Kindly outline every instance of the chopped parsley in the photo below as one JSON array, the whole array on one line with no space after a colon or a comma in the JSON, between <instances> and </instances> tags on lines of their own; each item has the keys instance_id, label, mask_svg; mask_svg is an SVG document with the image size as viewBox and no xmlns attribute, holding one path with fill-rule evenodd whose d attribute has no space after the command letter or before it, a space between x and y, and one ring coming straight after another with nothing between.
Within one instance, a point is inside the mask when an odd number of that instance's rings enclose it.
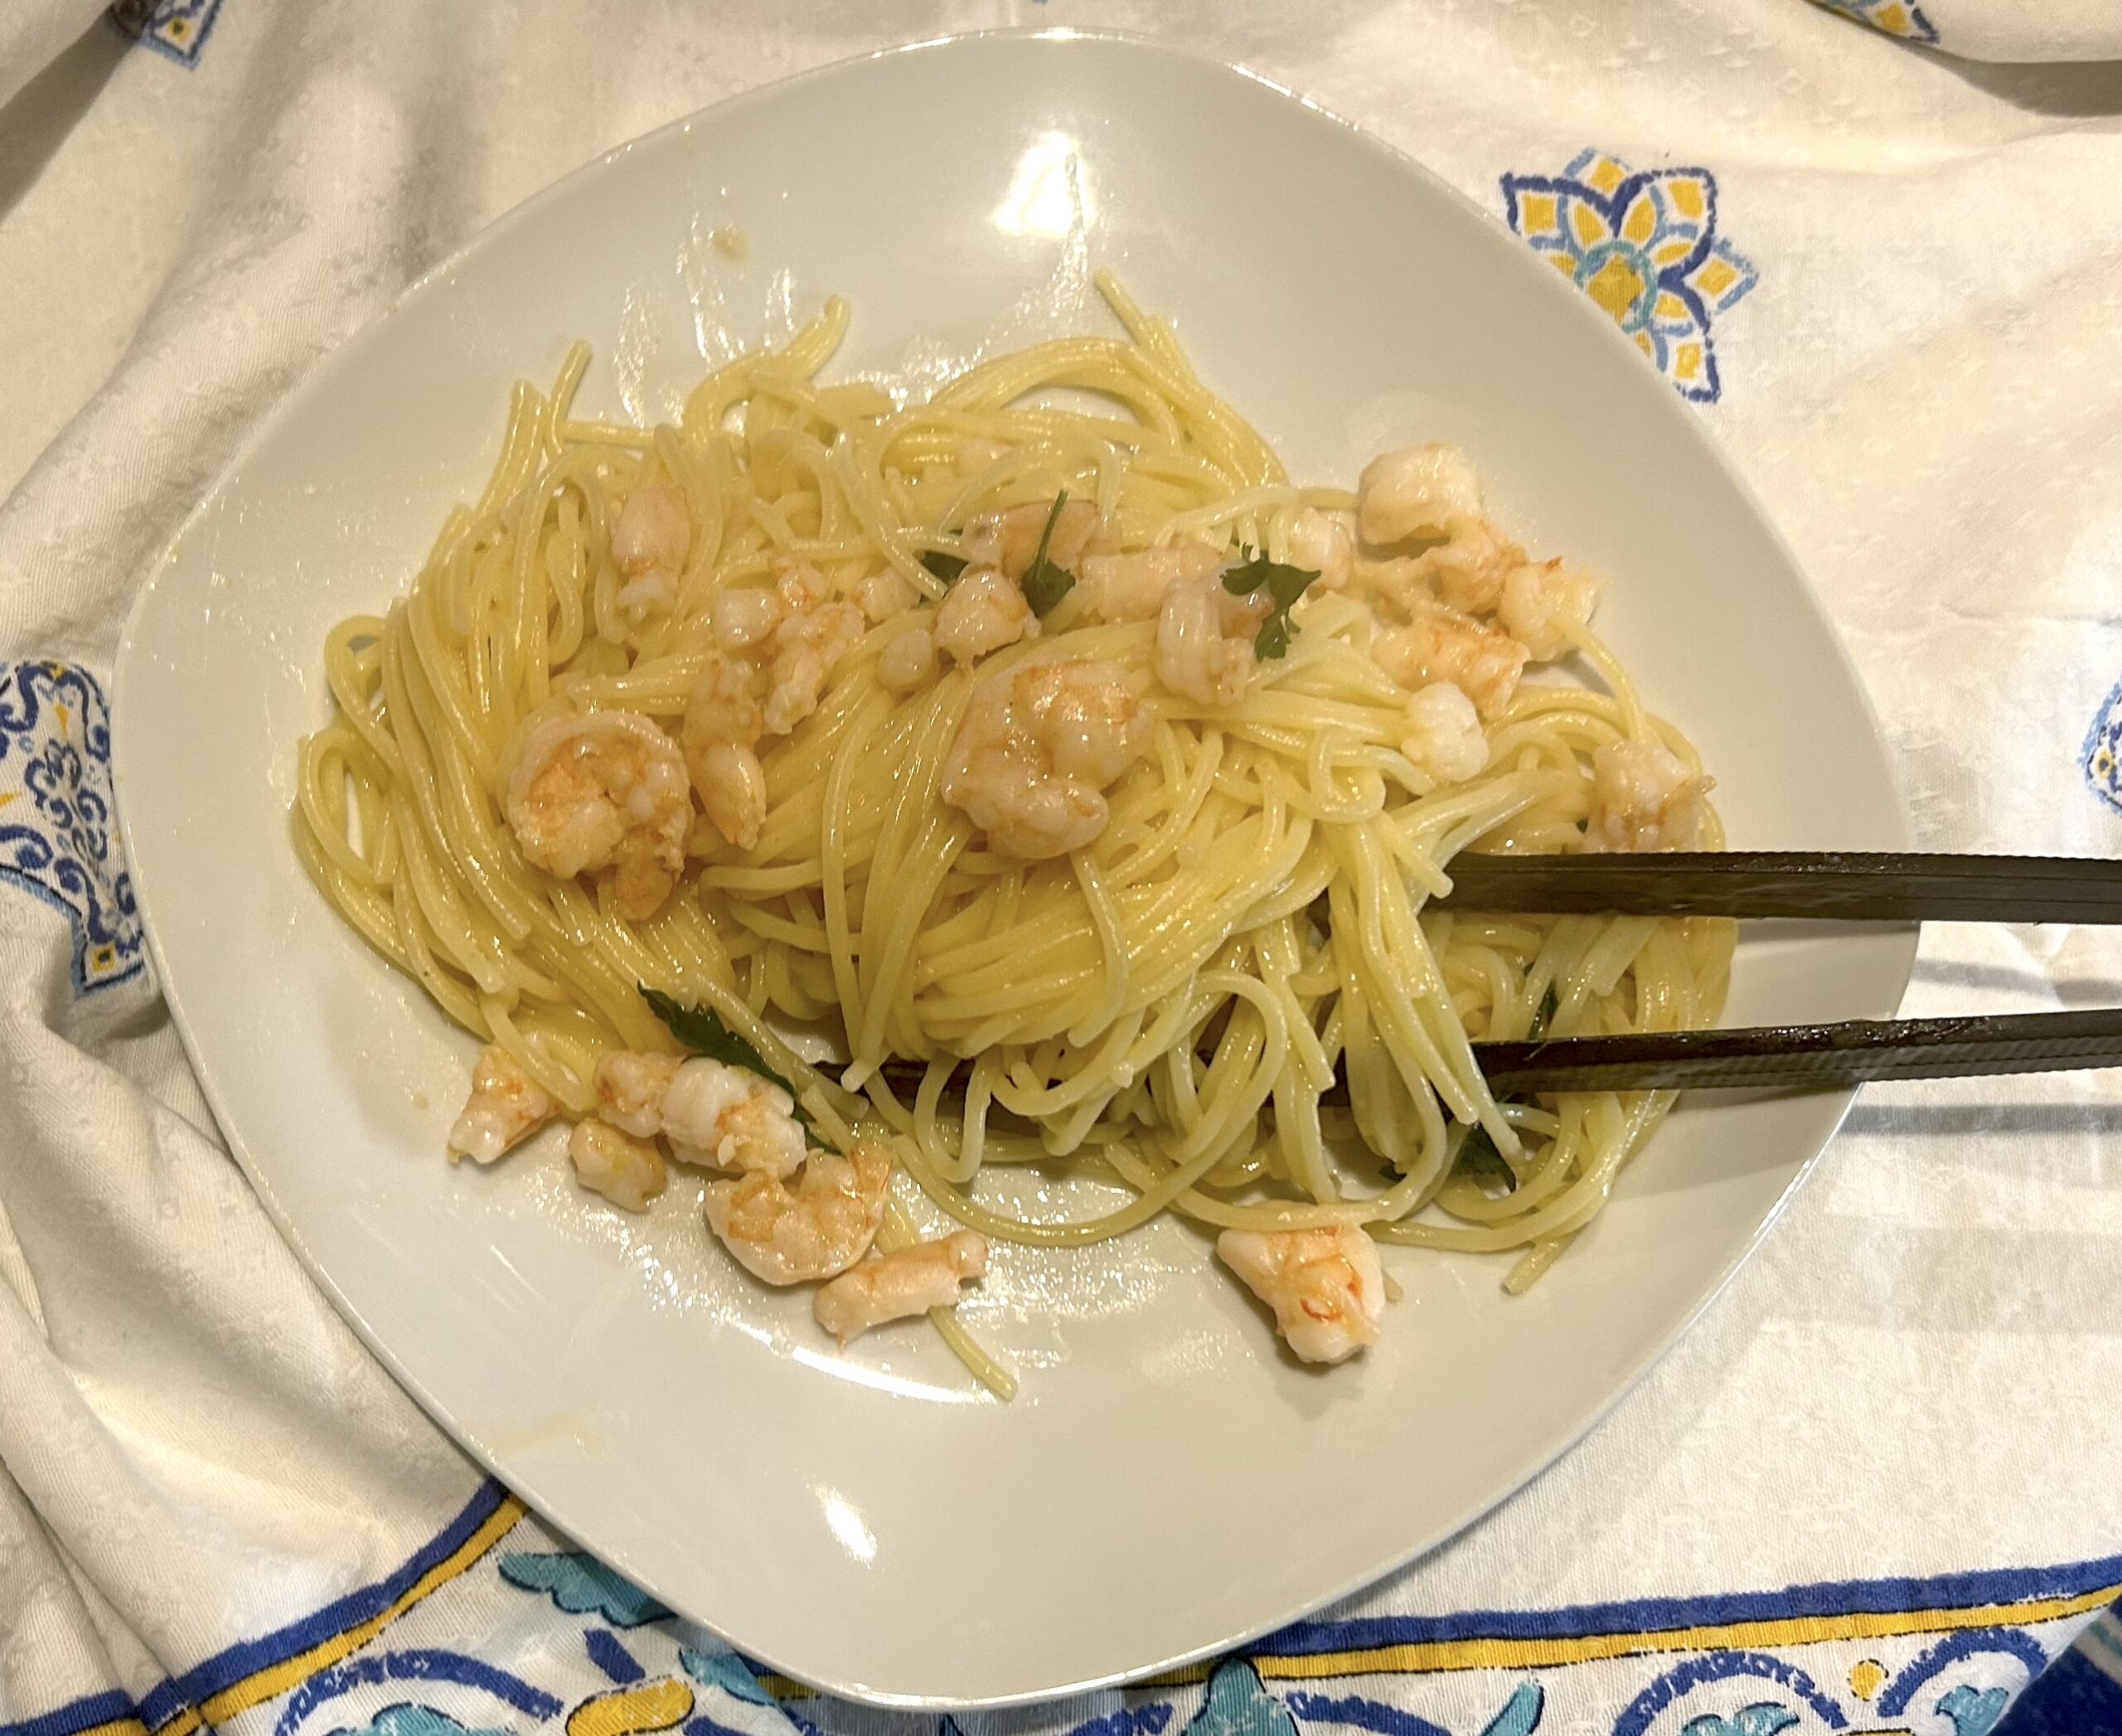
<instances>
[{"instance_id":1,"label":"chopped parsley","mask_svg":"<svg viewBox=\"0 0 2122 1736\"><path fill-rule=\"evenodd\" d=\"M1226 590L1237 596L1248 596L1264 589L1272 602L1272 610L1258 630L1254 643L1256 656L1263 660L1281 657L1287 652L1292 628L1289 612L1311 584L1320 576L1319 572L1271 560L1265 555L1247 548L1241 550L1246 560L1225 573L1223 579Z\"/></svg>"},{"instance_id":2,"label":"chopped parsley","mask_svg":"<svg viewBox=\"0 0 2122 1736\"><path fill-rule=\"evenodd\" d=\"M1048 558L1048 550L1056 522L1068 497L1065 488L1057 495L1044 528L1035 555L1020 582L1021 590L1035 614L1042 619L1055 609L1077 582L1073 575Z\"/></svg>"},{"instance_id":3,"label":"chopped parsley","mask_svg":"<svg viewBox=\"0 0 2122 1736\"><path fill-rule=\"evenodd\" d=\"M955 580L969 564L965 558L939 550L928 550L920 556L921 564L937 578L947 585Z\"/></svg>"},{"instance_id":4,"label":"chopped parsley","mask_svg":"<svg viewBox=\"0 0 2122 1736\"><path fill-rule=\"evenodd\" d=\"M1558 1007L1558 995L1556 985L1551 981L1529 1029L1529 1040L1536 1040L1546 1035Z\"/></svg>"},{"instance_id":5,"label":"chopped parsley","mask_svg":"<svg viewBox=\"0 0 2122 1736\"><path fill-rule=\"evenodd\" d=\"M686 1006L658 991L639 984L639 992L652 1010L682 1045L696 1055L752 1072L781 1088L790 1096L797 1120L811 1137L817 1138L814 1122L802 1104L797 1086L768 1064L756 1046L744 1035L730 1029L710 1006Z\"/></svg>"},{"instance_id":6,"label":"chopped parsley","mask_svg":"<svg viewBox=\"0 0 2122 1736\"><path fill-rule=\"evenodd\" d=\"M1466 1176L1485 1192L1509 1194L1516 1191L1519 1182L1514 1171L1499 1151L1487 1131L1478 1125L1472 1129L1461 1147L1454 1165L1454 1173Z\"/></svg>"}]
</instances>

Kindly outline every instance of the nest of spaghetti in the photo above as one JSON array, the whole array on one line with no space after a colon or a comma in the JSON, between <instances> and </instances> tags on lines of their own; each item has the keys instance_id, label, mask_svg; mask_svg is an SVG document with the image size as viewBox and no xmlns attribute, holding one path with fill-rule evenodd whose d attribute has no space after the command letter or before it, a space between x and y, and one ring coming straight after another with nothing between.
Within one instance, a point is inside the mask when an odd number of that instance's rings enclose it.
<instances>
[{"instance_id":1,"label":"nest of spaghetti","mask_svg":"<svg viewBox=\"0 0 2122 1736\"><path fill-rule=\"evenodd\" d=\"M1458 852L1716 847L1722 836L1693 749L1651 714L1592 628L1604 581L1568 560L1531 555L1493 516L1472 461L1443 442L1384 452L1349 487L1296 486L1267 442L1197 376L1171 330L1101 279L1123 335L1066 338L977 362L917 403L866 382L822 383L847 308L708 376L674 424L644 429L578 416L579 347L549 394L519 386L493 475L386 614L342 622L325 647L334 718L303 744L294 839L316 882L356 930L485 1045L451 1151L490 1162L559 1118L579 1180L623 1209L645 1210L679 1164L698 1168L713 1235L767 1283L815 1285L818 1320L841 1337L925 1312L991 1386L1010 1380L952 1312L994 1241L1083 1246L1174 1214L1199 1226L1304 1360L1339 1362L1377 1339L1391 1285L1379 1245L1515 1255L1505 1283L1522 1289L1587 1225L1673 1101L1664 1091L1497 1101L1475 1064L1475 1040L1684 1029L1713 1022L1724 995L1732 933L1721 922L1430 913ZM1089 1216L1010 1210L994 1172L1031 1161L1105 1184ZM921 1196L957 1227L924 1239L913 1228Z\"/></svg>"}]
</instances>

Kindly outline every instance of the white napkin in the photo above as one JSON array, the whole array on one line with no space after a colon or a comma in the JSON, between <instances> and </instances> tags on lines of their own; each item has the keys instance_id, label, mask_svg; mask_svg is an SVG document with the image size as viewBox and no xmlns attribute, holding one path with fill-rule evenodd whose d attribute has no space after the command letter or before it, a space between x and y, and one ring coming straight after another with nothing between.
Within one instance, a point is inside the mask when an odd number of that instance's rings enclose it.
<instances>
[{"instance_id":1,"label":"white napkin","mask_svg":"<svg viewBox=\"0 0 2122 1736\"><path fill-rule=\"evenodd\" d=\"M102 686L125 605L191 502L303 368L485 221L605 147L744 87L887 41L1000 23L1131 27L1258 68L1415 153L1535 245L1556 245L1508 189L1559 177L1592 209L1633 172L1713 180L1717 247L1693 273L1703 347L1663 333L1665 364L1765 497L1823 590L1871 689L1926 846L2113 853L2120 845L2122 487L2122 80L2110 69L1970 68L1790 0L1540 8L1238 0L1196 18L1137 0L998 0L798 12L758 2L611 14L585 0L518 9L169 0L64 46L80 7L19 0L0 27L0 333L13 361L0 442L0 1720L7 1736L245 1720L259 1732L437 1736L568 1721L574 1736L880 1727L894 1720L760 1690L744 1667L515 1511L384 1377L283 1249L220 1148L149 979L109 827ZM1316 1723L1387 1734L1912 1729L1972 1736L2120 1583L2122 1295L2122 1088L2085 1075L1872 1091L1767 1246L1685 1341L1577 1451L1485 1523L1395 1579L1200 1680L965 1724L965 1728L1278 1736ZM1926 935L1911 1011L2015 1010L2122 999L2122 947L2101 931L1964 929ZM1922 0L1948 48L1992 51L1972 19L2003 9ZM2053 4L2050 48L2095 7Z\"/></svg>"}]
</instances>

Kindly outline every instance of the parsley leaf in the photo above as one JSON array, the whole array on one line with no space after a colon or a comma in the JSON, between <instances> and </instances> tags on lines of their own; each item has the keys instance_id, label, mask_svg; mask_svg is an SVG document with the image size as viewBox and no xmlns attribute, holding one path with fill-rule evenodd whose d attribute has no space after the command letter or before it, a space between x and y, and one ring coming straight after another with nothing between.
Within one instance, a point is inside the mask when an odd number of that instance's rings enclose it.
<instances>
[{"instance_id":1,"label":"parsley leaf","mask_svg":"<svg viewBox=\"0 0 2122 1736\"><path fill-rule=\"evenodd\" d=\"M1311 584L1320 576L1319 572L1271 560L1265 555L1245 547L1240 550L1247 558L1223 575L1224 588L1233 595L1247 596L1265 588L1273 606L1255 637L1255 653L1262 660L1282 657L1287 652L1292 628L1289 612Z\"/></svg>"},{"instance_id":2,"label":"parsley leaf","mask_svg":"<svg viewBox=\"0 0 2122 1736\"><path fill-rule=\"evenodd\" d=\"M1068 497L1065 488L1057 495L1044 528L1034 557L1020 581L1020 589L1036 616L1044 618L1059 604L1076 583L1074 576L1047 558L1049 543L1056 522Z\"/></svg>"},{"instance_id":3,"label":"parsley leaf","mask_svg":"<svg viewBox=\"0 0 2122 1736\"><path fill-rule=\"evenodd\" d=\"M816 1138L814 1122L802 1104L797 1086L771 1066L750 1040L729 1028L710 1006L687 1006L645 985L638 985L640 992L654 1013L681 1042L695 1054L753 1072L786 1091L794 1104L793 1113L807 1134Z\"/></svg>"},{"instance_id":4,"label":"parsley leaf","mask_svg":"<svg viewBox=\"0 0 2122 1736\"><path fill-rule=\"evenodd\" d=\"M1514 1193L1519 1185L1516 1174L1498 1150L1486 1129L1475 1126L1461 1147L1454 1166L1454 1173L1463 1174L1486 1193Z\"/></svg>"},{"instance_id":5,"label":"parsley leaf","mask_svg":"<svg viewBox=\"0 0 2122 1736\"><path fill-rule=\"evenodd\" d=\"M947 584L955 580L969 564L965 558L938 550L928 550L920 556L921 564L937 578Z\"/></svg>"},{"instance_id":6,"label":"parsley leaf","mask_svg":"<svg viewBox=\"0 0 2122 1736\"><path fill-rule=\"evenodd\" d=\"M1556 985L1551 982L1530 1024L1528 1034L1529 1040L1536 1040L1546 1035L1558 1007L1558 995Z\"/></svg>"}]
</instances>

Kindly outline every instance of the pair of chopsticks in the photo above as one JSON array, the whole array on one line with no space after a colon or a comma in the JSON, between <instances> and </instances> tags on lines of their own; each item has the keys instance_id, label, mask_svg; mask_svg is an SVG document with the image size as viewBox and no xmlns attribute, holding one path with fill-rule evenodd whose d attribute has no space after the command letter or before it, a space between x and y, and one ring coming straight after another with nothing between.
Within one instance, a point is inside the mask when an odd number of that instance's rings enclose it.
<instances>
[{"instance_id":1,"label":"pair of chopsticks","mask_svg":"<svg viewBox=\"0 0 2122 1736\"><path fill-rule=\"evenodd\" d=\"M1451 892L1424 906L1430 911L1905 922L2122 923L2122 862L2070 858L1899 853L1730 852L1526 856L1462 854L1450 864ZM1871 1081L1979 1076L2122 1065L2122 1008L2085 1011L1828 1023L1472 1044L1472 1051L1494 1095L1656 1089L1826 1091ZM889 1062L884 1070L896 1085L910 1090L922 1077L919 1067ZM1337 1083L1325 1100L1345 1102L1345 1087Z\"/></svg>"},{"instance_id":2,"label":"pair of chopsticks","mask_svg":"<svg viewBox=\"0 0 2122 1736\"><path fill-rule=\"evenodd\" d=\"M1453 912L1577 914L1827 920L2122 924L2122 863L2071 858L1886 853L1734 852L1522 856L1463 854L1451 864L1451 891L1425 908ZM2061 1070L2122 1064L2122 1009L2074 1012L1838 1023L1474 1044L1473 1053L1497 1096L1573 1090L1751 1089L1818 1091L1869 1082Z\"/></svg>"}]
</instances>

